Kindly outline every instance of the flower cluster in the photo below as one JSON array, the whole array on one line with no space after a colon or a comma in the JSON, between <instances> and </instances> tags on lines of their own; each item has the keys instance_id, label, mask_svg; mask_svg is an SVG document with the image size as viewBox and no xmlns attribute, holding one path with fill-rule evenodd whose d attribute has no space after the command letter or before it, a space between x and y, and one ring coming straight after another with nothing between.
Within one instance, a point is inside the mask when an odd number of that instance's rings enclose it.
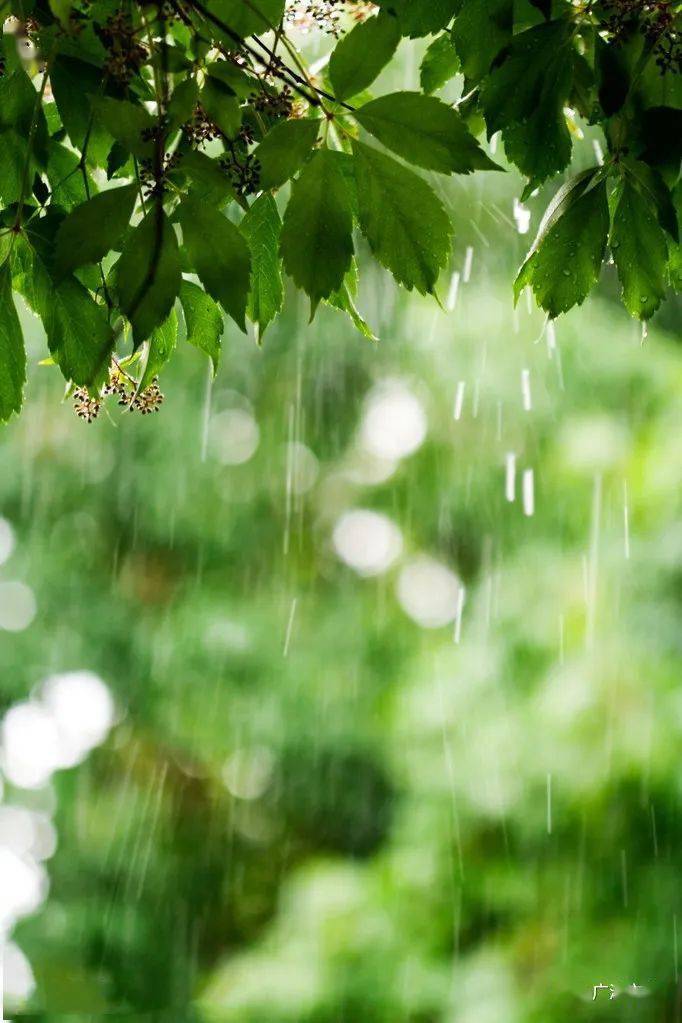
<instances>
[{"instance_id":1,"label":"flower cluster","mask_svg":"<svg viewBox=\"0 0 682 1023\"><path fill-rule=\"evenodd\" d=\"M118 363L113 362L110 368L108 381L99 395L93 395L85 388L76 388L72 395L75 414L85 422L91 423L98 418L106 397L115 397L119 406L138 412L143 415L148 415L159 410L164 400L164 396L159 387L158 378L154 377L149 385L140 392L138 381L122 370Z\"/></svg>"}]
</instances>

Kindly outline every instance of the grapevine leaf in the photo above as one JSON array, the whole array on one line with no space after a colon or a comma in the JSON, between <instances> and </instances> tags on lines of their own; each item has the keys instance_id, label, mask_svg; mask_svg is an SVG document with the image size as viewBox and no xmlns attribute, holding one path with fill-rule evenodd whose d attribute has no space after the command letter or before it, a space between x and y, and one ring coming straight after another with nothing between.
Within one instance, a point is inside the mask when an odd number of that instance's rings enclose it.
<instances>
[{"instance_id":1,"label":"grapevine leaf","mask_svg":"<svg viewBox=\"0 0 682 1023\"><path fill-rule=\"evenodd\" d=\"M198 88L196 80L191 77L180 81L173 91L168 107L169 131L175 130L191 119L195 109L198 97Z\"/></svg>"},{"instance_id":2,"label":"grapevine leaf","mask_svg":"<svg viewBox=\"0 0 682 1023\"><path fill-rule=\"evenodd\" d=\"M150 333L163 322L169 314L179 290L181 279L180 263L177 239L173 228L162 210L153 208L130 234L116 265L116 285L121 309L132 324L134 343L136 347L149 338Z\"/></svg>"},{"instance_id":3,"label":"grapevine leaf","mask_svg":"<svg viewBox=\"0 0 682 1023\"><path fill-rule=\"evenodd\" d=\"M605 180L593 170L579 176L561 190L545 218L530 252L518 275L514 286L516 301L525 285L530 285L539 304L553 318L577 304L582 303L598 279L604 256L609 228L609 215Z\"/></svg>"},{"instance_id":4,"label":"grapevine leaf","mask_svg":"<svg viewBox=\"0 0 682 1023\"><path fill-rule=\"evenodd\" d=\"M398 92L372 101L356 111L355 116L359 123L385 146L415 165L444 173L469 173L475 169L499 169L495 163L485 154L458 112L437 98L411 92Z\"/></svg>"},{"instance_id":5,"label":"grapevine leaf","mask_svg":"<svg viewBox=\"0 0 682 1023\"><path fill-rule=\"evenodd\" d=\"M281 252L286 270L295 283L309 295L313 314L320 301L340 287L353 255L352 226L352 213L349 195L339 158L344 155L321 149L312 158L293 185L292 193L284 218L281 237Z\"/></svg>"},{"instance_id":6,"label":"grapevine leaf","mask_svg":"<svg viewBox=\"0 0 682 1023\"><path fill-rule=\"evenodd\" d=\"M457 10L461 5L462 0L378 0L379 5L382 9L394 14L398 19L400 29L402 34L413 38L424 36L437 32L447 27Z\"/></svg>"},{"instance_id":7,"label":"grapevine leaf","mask_svg":"<svg viewBox=\"0 0 682 1023\"><path fill-rule=\"evenodd\" d=\"M319 134L320 121L311 119L283 121L270 130L255 151L255 157L260 165L260 188L267 190L278 188L291 178L298 171L309 154Z\"/></svg>"},{"instance_id":8,"label":"grapevine leaf","mask_svg":"<svg viewBox=\"0 0 682 1023\"><path fill-rule=\"evenodd\" d=\"M180 290L180 300L185 320L188 342L206 353L211 361L213 368L213 376L217 375L221 352L220 340L224 329L224 316L219 306L200 286L188 281L183 281Z\"/></svg>"},{"instance_id":9,"label":"grapevine leaf","mask_svg":"<svg viewBox=\"0 0 682 1023\"><path fill-rule=\"evenodd\" d=\"M33 310L42 319L50 352L66 379L80 386L90 386L99 378L108 364L114 341L113 334L104 306L95 301L87 289L74 276L55 281L50 275L41 255L20 235L15 250L19 271L15 277L15 285Z\"/></svg>"},{"instance_id":10,"label":"grapevine leaf","mask_svg":"<svg viewBox=\"0 0 682 1023\"><path fill-rule=\"evenodd\" d=\"M229 202L235 199L236 195L228 177L216 161L200 151L191 150L182 154L178 167L170 172L170 180L189 179L189 194L194 198L219 208L223 208Z\"/></svg>"},{"instance_id":11,"label":"grapevine leaf","mask_svg":"<svg viewBox=\"0 0 682 1023\"><path fill-rule=\"evenodd\" d=\"M182 228L184 245L191 264L209 295L219 302L241 329L245 331L245 317L249 283L251 258L246 240L234 224L207 204L192 198L186 198L179 207L179 218Z\"/></svg>"},{"instance_id":12,"label":"grapevine leaf","mask_svg":"<svg viewBox=\"0 0 682 1023\"><path fill-rule=\"evenodd\" d=\"M396 18L380 12L379 15L360 23L338 42L330 58L329 69L330 79L337 99L343 100L357 95L369 87L393 56L401 38Z\"/></svg>"},{"instance_id":13,"label":"grapevine leaf","mask_svg":"<svg viewBox=\"0 0 682 1023\"><path fill-rule=\"evenodd\" d=\"M420 65L420 83L423 91L428 94L434 93L455 76L460 69L460 62L451 35L445 32L437 36L428 47Z\"/></svg>"},{"instance_id":14,"label":"grapevine leaf","mask_svg":"<svg viewBox=\"0 0 682 1023\"><path fill-rule=\"evenodd\" d=\"M142 371L137 390L138 394L149 386L169 359L176 346L178 328L177 317L174 307L170 311L165 321L152 331L141 358Z\"/></svg>"},{"instance_id":15,"label":"grapevine leaf","mask_svg":"<svg viewBox=\"0 0 682 1023\"><path fill-rule=\"evenodd\" d=\"M247 3L242 0L212 0L207 5L210 11L223 22L237 35L243 38L256 33L263 33L277 28L284 14L285 0L251 0Z\"/></svg>"},{"instance_id":16,"label":"grapevine leaf","mask_svg":"<svg viewBox=\"0 0 682 1023\"><path fill-rule=\"evenodd\" d=\"M228 139L234 139L238 134L241 123L241 111L238 98L230 88L215 78L207 77L200 95L200 103L210 118Z\"/></svg>"},{"instance_id":17,"label":"grapevine leaf","mask_svg":"<svg viewBox=\"0 0 682 1023\"><path fill-rule=\"evenodd\" d=\"M630 313L642 320L648 320L659 307L665 293L666 274L668 255L665 236L650 203L646 200L627 174L619 184L614 203L610 240L611 249L622 287L623 303Z\"/></svg>"},{"instance_id":18,"label":"grapevine leaf","mask_svg":"<svg viewBox=\"0 0 682 1023\"><path fill-rule=\"evenodd\" d=\"M669 274L671 286L677 291L682 291L682 242L674 242L669 244ZM675 204L678 222L682 224L682 181L679 181L673 192L673 200Z\"/></svg>"},{"instance_id":19,"label":"grapevine leaf","mask_svg":"<svg viewBox=\"0 0 682 1023\"><path fill-rule=\"evenodd\" d=\"M93 119L90 97L97 94L101 87L101 72L91 65L79 60L59 55L51 66L50 75L50 83L59 115L73 146L81 151L87 136L89 145L87 151L90 161L100 166L104 165L110 145L110 139L101 126Z\"/></svg>"},{"instance_id":20,"label":"grapevine leaf","mask_svg":"<svg viewBox=\"0 0 682 1023\"><path fill-rule=\"evenodd\" d=\"M0 197L7 205L18 202L21 196L24 179L24 170L30 158L26 141L24 137L14 130L6 130L0 133Z\"/></svg>"},{"instance_id":21,"label":"grapevine leaf","mask_svg":"<svg viewBox=\"0 0 682 1023\"><path fill-rule=\"evenodd\" d=\"M100 261L115 245L127 227L135 205L137 192L136 185L132 184L121 188L107 190L98 194L74 209L62 222L56 234L55 266L58 272L65 274L80 266Z\"/></svg>"},{"instance_id":22,"label":"grapevine leaf","mask_svg":"<svg viewBox=\"0 0 682 1023\"><path fill-rule=\"evenodd\" d=\"M12 297L12 285L9 265L6 261L0 268L0 421L6 422L14 412L19 414L23 399L23 391L26 379L26 358L21 328Z\"/></svg>"},{"instance_id":23,"label":"grapevine leaf","mask_svg":"<svg viewBox=\"0 0 682 1023\"><path fill-rule=\"evenodd\" d=\"M257 325L259 342L263 338L266 328L282 308L283 292L279 253L279 245L282 222L275 201L269 193L263 193L252 205L241 223L241 229L247 240L251 254L251 284L247 308L249 317Z\"/></svg>"},{"instance_id":24,"label":"grapevine leaf","mask_svg":"<svg viewBox=\"0 0 682 1023\"><path fill-rule=\"evenodd\" d=\"M71 150L61 144L51 141L49 151L47 170L47 174L52 194L52 202L65 210L69 210L78 205L87 201L88 197L78 156ZM88 184L91 194L97 193L97 186L88 172Z\"/></svg>"},{"instance_id":25,"label":"grapevine leaf","mask_svg":"<svg viewBox=\"0 0 682 1023\"><path fill-rule=\"evenodd\" d=\"M98 123L118 142L130 153L139 158L150 158L153 152L153 143L146 133L151 133L155 122L145 108L129 101L116 99L106 96L100 96L93 99L93 107Z\"/></svg>"},{"instance_id":26,"label":"grapevine leaf","mask_svg":"<svg viewBox=\"0 0 682 1023\"><path fill-rule=\"evenodd\" d=\"M653 168L642 162L625 157L621 162L621 166L630 177L643 197L656 212L659 224L675 241L679 241L679 230L676 210L671 193L660 174Z\"/></svg>"},{"instance_id":27,"label":"grapevine leaf","mask_svg":"<svg viewBox=\"0 0 682 1023\"><path fill-rule=\"evenodd\" d=\"M489 136L498 130L502 131L508 156L533 182L533 187L551 174L562 170L570 160L571 140L563 109L571 91L573 75L572 25L567 19L540 24L516 36L504 52L504 56L481 85L481 97Z\"/></svg>"},{"instance_id":28,"label":"grapevine leaf","mask_svg":"<svg viewBox=\"0 0 682 1023\"><path fill-rule=\"evenodd\" d=\"M354 259L350 268L340 288L330 296L327 301L329 305L348 315L351 321L358 331L367 339L376 343L378 339L360 313L355 303L358 287L358 269Z\"/></svg>"},{"instance_id":29,"label":"grapevine leaf","mask_svg":"<svg viewBox=\"0 0 682 1023\"><path fill-rule=\"evenodd\" d=\"M359 142L354 142L353 146L358 186L360 225L377 259L408 289L414 288L422 294L433 293L440 270L446 265L450 253L452 228L446 211L432 188L418 175L386 155Z\"/></svg>"},{"instance_id":30,"label":"grapevine leaf","mask_svg":"<svg viewBox=\"0 0 682 1023\"><path fill-rule=\"evenodd\" d=\"M461 7L454 21L452 36L466 79L473 83L478 82L487 74L494 59L512 37L514 7L513 0L470 0Z\"/></svg>"}]
</instances>

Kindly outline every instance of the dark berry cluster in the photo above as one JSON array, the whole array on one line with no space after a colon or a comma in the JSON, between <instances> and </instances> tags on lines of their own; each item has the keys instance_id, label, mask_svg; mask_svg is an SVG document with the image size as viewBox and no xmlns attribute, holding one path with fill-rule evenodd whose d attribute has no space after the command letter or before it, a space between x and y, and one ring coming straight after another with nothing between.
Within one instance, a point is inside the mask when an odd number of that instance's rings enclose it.
<instances>
[{"instance_id":1,"label":"dark berry cluster","mask_svg":"<svg viewBox=\"0 0 682 1023\"><path fill-rule=\"evenodd\" d=\"M226 152L220 160L221 167L226 172L235 191L240 195L245 196L257 192L260 184L260 163L253 154L248 152L244 144L239 141L235 144L227 142Z\"/></svg>"},{"instance_id":2,"label":"dark berry cluster","mask_svg":"<svg viewBox=\"0 0 682 1023\"><path fill-rule=\"evenodd\" d=\"M194 145L199 145L206 142L209 142L221 137L222 133L216 124L210 119L201 105L197 103L192 118L181 127L186 138Z\"/></svg>"},{"instance_id":3,"label":"dark berry cluster","mask_svg":"<svg viewBox=\"0 0 682 1023\"><path fill-rule=\"evenodd\" d=\"M159 169L154 159L142 159L139 164L139 176L145 198L150 198L163 196L167 190L167 181L169 173L177 166L181 158L178 152L164 154L161 168Z\"/></svg>"},{"instance_id":4,"label":"dark berry cluster","mask_svg":"<svg viewBox=\"0 0 682 1023\"><path fill-rule=\"evenodd\" d=\"M258 93L251 94L250 101L254 109L260 113L274 119L287 119L291 117L294 105L292 90L286 85L278 92L269 88L264 88Z\"/></svg>"},{"instance_id":5,"label":"dark berry cluster","mask_svg":"<svg viewBox=\"0 0 682 1023\"><path fill-rule=\"evenodd\" d=\"M137 31L128 12L120 10L109 18L99 32L100 38L108 52L105 68L106 73L117 82L124 85L128 84L137 73L148 58L148 50L137 40Z\"/></svg>"},{"instance_id":6,"label":"dark berry cluster","mask_svg":"<svg viewBox=\"0 0 682 1023\"><path fill-rule=\"evenodd\" d=\"M656 63L662 74L670 72L679 73L682 69L682 36L679 19L675 6L668 0L604 0L603 5L606 15L603 22L603 26L613 41L620 42L634 29L638 29L645 37L652 47Z\"/></svg>"}]
</instances>

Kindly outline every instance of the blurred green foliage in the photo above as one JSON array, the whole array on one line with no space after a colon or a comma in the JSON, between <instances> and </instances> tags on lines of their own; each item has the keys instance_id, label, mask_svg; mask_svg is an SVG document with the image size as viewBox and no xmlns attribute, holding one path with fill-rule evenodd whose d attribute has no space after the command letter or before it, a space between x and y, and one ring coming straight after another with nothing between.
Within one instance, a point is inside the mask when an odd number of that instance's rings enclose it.
<instances>
[{"instance_id":1,"label":"blurred green foliage","mask_svg":"<svg viewBox=\"0 0 682 1023\"><path fill-rule=\"evenodd\" d=\"M25 1018L47 1020L65 1015L204 1023L563 1023L612 1019L674 1021L680 1010L677 952L682 858L679 773L681 636L680 415L679 311L673 305L645 343L615 302L615 275L608 273L598 298L560 322L552 350L539 312L512 308L508 272L528 244L511 221L514 181L472 182L444 195L456 215L455 267L473 245L472 273L451 313L420 297L397 297L383 272L368 276L358 304L381 339L372 346L329 309L309 327L303 307L273 326L263 350L231 330L219 376L212 388L197 352L185 345L166 379L163 411L145 420L127 415L85 426L59 401L56 374L33 363L24 415L1 434L0 511L16 529L17 547L0 572L33 588L39 612L25 632L0 633L0 710L24 699L48 673L84 667L100 674L114 693L120 717L106 744L78 768L55 775L57 852L47 865L52 889L44 906L15 929L37 979ZM357 435L372 387L397 377L420 399L429 424L425 443L373 484ZM459 644L451 626L424 630L406 614L395 594L401 568L419 551L449 567L467 586ZM375 578L362 578L336 556L331 536L341 513L354 507L381 511L402 530L404 549L396 564ZM243 464L225 464L225 429L234 410L254 414L259 446ZM506 453L535 473L535 512L505 500ZM308 448L309 487L287 487L293 440ZM532 410L522 407L522 370L530 371ZM452 418L458 382L466 382L461 418ZM624 487L628 494L630 557L625 559ZM624 988L614 1006L595 983ZM6 784L4 802L29 798Z\"/></svg>"}]
</instances>

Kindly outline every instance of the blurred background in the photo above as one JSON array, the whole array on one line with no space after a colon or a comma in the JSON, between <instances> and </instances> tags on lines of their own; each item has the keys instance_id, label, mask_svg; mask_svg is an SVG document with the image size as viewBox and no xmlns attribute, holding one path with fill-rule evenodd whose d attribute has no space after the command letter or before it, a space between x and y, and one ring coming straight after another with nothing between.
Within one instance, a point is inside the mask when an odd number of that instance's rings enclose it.
<instances>
[{"instance_id":1,"label":"blurred background","mask_svg":"<svg viewBox=\"0 0 682 1023\"><path fill-rule=\"evenodd\" d=\"M620 307L613 267L584 307L552 325L524 299L514 311L510 284L555 185L520 208L520 182L512 172L437 183L456 226L452 263L438 303L401 292L360 246L360 309L381 340L373 346L335 310L321 309L313 324L294 294L261 348L228 326L216 382L197 351L184 345L161 383L167 399L157 417L112 416L86 426L62 400L58 372L38 365L45 352L37 319L23 312L32 363L25 412L0 433L0 935L5 935L5 1016L36 1020L122 1018L200 1023L566 1023L575 1020L678 1021L682 1016L679 979L682 933L682 846L681 415L680 306L671 301L644 337ZM404 53L404 85L417 86L419 46ZM594 162L593 141L578 140L578 167ZM313 58L330 47L310 40Z\"/></svg>"}]
</instances>

